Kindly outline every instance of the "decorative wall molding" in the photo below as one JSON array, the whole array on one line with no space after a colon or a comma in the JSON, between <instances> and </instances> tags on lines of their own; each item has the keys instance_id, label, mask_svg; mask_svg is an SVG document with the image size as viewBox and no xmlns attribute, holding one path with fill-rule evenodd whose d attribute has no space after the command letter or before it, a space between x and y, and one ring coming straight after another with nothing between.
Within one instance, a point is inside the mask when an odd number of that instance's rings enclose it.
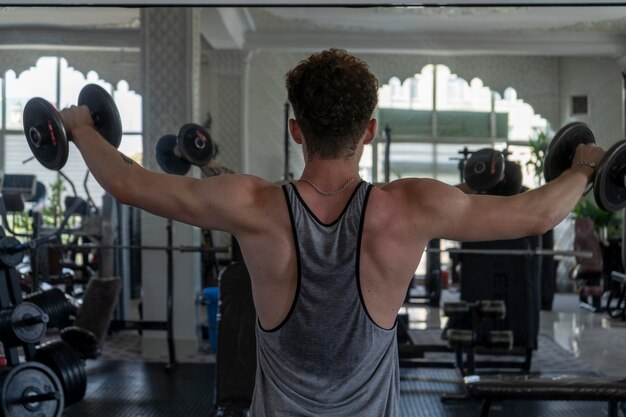
<instances>
[{"instance_id":1,"label":"decorative wall molding","mask_svg":"<svg viewBox=\"0 0 626 417\"><path fill-rule=\"evenodd\" d=\"M17 75L35 66L39 58L47 56L56 56L67 59L69 66L86 75L90 71L96 71L100 78L110 83L115 87L122 80L127 81L130 89L140 94L142 90L140 79L140 56L138 52L124 51L72 51L53 49L42 50L38 49L26 50L8 49L10 50L0 49L0 72L2 76L9 70L15 71Z\"/></svg>"}]
</instances>

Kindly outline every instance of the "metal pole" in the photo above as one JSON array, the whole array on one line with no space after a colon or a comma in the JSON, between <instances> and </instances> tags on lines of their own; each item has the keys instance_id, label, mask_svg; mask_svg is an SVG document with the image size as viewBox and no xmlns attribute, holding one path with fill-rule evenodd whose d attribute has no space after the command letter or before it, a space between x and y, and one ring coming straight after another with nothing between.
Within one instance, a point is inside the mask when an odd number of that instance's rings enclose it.
<instances>
[{"instance_id":1,"label":"metal pole","mask_svg":"<svg viewBox=\"0 0 626 417\"><path fill-rule=\"evenodd\" d=\"M290 106L287 101L284 106L285 123L284 124L284 169L283 178L285 181L289 181L291 176L289 170L289 143L290 139L289 132L289 116Z\"/></svg>"},{"instance_id":2,"label":"metal pole","mask_svg":"<svg viewBox=\"0 0 626 417\"><path fill-rule=\"evenodd\" d=\"M391 129L388 123L384 128L385 133L386 145L385 152L384 171L384 175L385 181L387 184L390 180L390 157L391 135Z\"/></svg>"},{"instance_id":3,"label":"metal pole","mask_svg":"<svg viewBox=\"0 0 626 417\"><path fill-rule=\"evenodd\" d=\"M167 255L167 337L169 356L169 362L166 367L169 369L174 368L176 364L176 357L173 330L173 292L174 288L173 277L174 273L173 266L173 252L171 248L173 243L173 223L171 219L167 219L167 246L168 244Z\"/></svg>"},{"instance_id":4,"label":"metal pole","mask_svg":"<svg viewBox=\"0 0 626 417\"><path fill-rule=\"evenodd\" d=\"M433 249L429 248L425 252L443 252L463 254L486 255L504 255L527 256L556 256L569 257L592 258L594 254L590 251L575 251L565 250L523 249L459 249L455 248L443 249Z\"/></svg>"}]
</instances>

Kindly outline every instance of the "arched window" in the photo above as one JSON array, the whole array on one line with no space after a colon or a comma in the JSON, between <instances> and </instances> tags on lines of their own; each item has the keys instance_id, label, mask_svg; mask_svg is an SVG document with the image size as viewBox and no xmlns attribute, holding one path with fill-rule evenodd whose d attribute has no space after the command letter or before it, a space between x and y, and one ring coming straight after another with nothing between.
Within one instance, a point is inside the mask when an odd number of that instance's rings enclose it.
<instances>
[{"instance_id":1,"label":"arched window","mask_svg":"<svg viewBox=\"0 0 626 417\"><path fill-rule=\"evenodd\" d=\"M34 66L20 74L11 70L6 72L1 80L2 101L6 103L4 114L0 118L2 124L0 133L4 139L4 174L35 174L38 180L48 186L58 180L58 173L46 169L35 160L23 163L33 156L23 134L22 115L24 106L29 99L37 96L46 99L58 108L63 108L76 103L80 91L86 84L95 83L101 86L113 96L122 118L123 137L119 150L136 161L142 163L142 106L141 97L130 89L127 81L120 81L115 86L101 79L96 71L89 71L86 75L72 68L65 58L50 56L40 58ZM70 156L62 171L74 182L78 196L86 198L86 193L83 187L83 180L87 171L87 167L75 146L70 145ZM96 204L100 205L104 191L91 175L87 185L90 194ZM72 194L69 184L65 184L65 194Z\"/></svg>"},{"instance_id":2,"label":"arched window","mask_svg":"<svg viewBox=\"0 0 626 417\"><path fill-rule=\"evenodd\" d=\"M469 82L455 74L446 65L427 65L418 73L402 82L396 77L380 87L377 114L379 121L378 141L370 148L366 148L360 165L362 177L372 181L384 181L385 143L384 128L391 127L392 145L390 151L390 180L405 177L427 177L436 178L453 185L461 181L458 166L459 151L466 147L471 151L486 147L495 147L501 150L508 146L513 153L509 158L520 163L525 168L530 155L528 149L519 143L528 141L538 130L547 130L548 122L535 112L530 105L517 97L517 92L509 86L502 94L492 90L479 78L473 78ZM532 173L525 172L525 184L535 186Z\"/></svg>"}]
</instances>

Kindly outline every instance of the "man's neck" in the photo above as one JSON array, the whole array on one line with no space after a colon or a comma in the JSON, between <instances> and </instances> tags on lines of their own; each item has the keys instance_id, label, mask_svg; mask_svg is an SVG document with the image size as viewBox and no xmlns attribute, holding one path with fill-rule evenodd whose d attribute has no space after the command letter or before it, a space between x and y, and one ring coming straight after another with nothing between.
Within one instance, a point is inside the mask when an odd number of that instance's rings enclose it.
<instances>
[{"instance_id":1,"label":"man's neck","mask_svg":"<svg viewBox=\"0 0 626 417\"><path fill-rule=\"evenodd\" d=\"M340 159L326 160L325 159L308 159L301 177L306 178L312 181L321 188L326 189L335 189L344 184L349 179L359 177L358 164L353 158L345 159Z\"/></svg>"}]
</instances>

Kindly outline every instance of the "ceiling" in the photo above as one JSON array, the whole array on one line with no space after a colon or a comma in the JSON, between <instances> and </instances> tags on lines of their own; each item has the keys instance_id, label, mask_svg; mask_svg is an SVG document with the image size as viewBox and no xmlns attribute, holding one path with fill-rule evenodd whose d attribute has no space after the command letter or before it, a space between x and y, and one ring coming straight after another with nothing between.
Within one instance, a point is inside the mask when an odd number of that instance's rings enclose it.
<instances>
[{"instance_id":1,"label":"ceiling","mask_svg":"<svg viewBox=\"0 0 626 417\"><path fill-rule=\"evenodd\" d=\"M334 46L365 52L450 54L515 54L579 56L605 56L623 59L626 55L626 6L492 7L388 7L205 7L201 9L200 30L210 47L217 49L284 50L314 50ZM54 42L65 47L75 46L140 48L140 8L90 7L0 7L0 43L6 47Z\"/></svg>"}]
</instances>

